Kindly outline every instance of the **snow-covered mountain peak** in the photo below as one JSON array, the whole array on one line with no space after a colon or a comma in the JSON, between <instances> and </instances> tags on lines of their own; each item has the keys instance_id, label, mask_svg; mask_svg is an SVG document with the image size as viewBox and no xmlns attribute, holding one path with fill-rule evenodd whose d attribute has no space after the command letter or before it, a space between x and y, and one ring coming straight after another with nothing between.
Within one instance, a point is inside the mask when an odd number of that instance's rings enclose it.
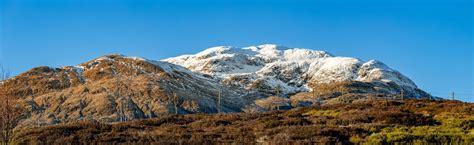
<instances>
[{"instance_id":1,"label":"snow-covered mountain peak","mask_svg":"<svg viewBox=\"0 0 474 145\"><path fill-rule=\"evenodd\" d=\"M247 50L251 50L258 53L260 56L273 57L277 57L282 54L282 52L290 48L288 48L288 47L276 45L277 44L262 44L264 45L255 46L251 46L246 48L242 48L242 49Z\"/></svg>"},{"instance_id":2,"label":"snow-covered mountain peak","mask_svg":"<svg viewBox=\"0 0 474 145\"><path fill-rule=\"evenodd\" d=\"M319 51L307 49L301 48L295 48L293 49L289 49L284 51L284 55L283 55L285 60L299 60L297 61L306 60L316 59L320 58L331 57L334 56L324 51Z\"/></svg>"},{"instance_id":3,"label":"snow-covered mountain peak","mask_svg":"<svg viewBox=\"0 0 474 145\"><path fill-rule=\"evenodd\" d=\"M202 56L206 55L210 55L214 56L220 54L227 53L225 52L231 51L236 48L229 46L218 46L216 47L212 47L205 50L196 54L197 55Z\"/></svg>"},{"instance_id":4,"label":"snow-covered mountain peak","mask_svg":"<svg viewBox=\"0 0 474 145\"><path fill-rule=\"evenodd\" d=\"M233 60L229 58L240 58L244 57L251 58L258 58L263 60L267 62L281 61L302 60L306 60L327 57L331 57L332 55L326 52L302 48L291 48L283 46L272 44L263 44L265 45L252 46L240 48L231 46L222 46L212 47L193 55L185 55L173 58L167 59L164 61L176 61L179 59L186 60L192 58L197 58L200 60L209 60L220 59Z\"/></svg>"},{"instance_id":5,"label":"snow-covered mountain peak","mask_svg":"<svg viewBox=\"0 0 474 145\"><path fill-rule=\"evenodd\" d=\"M224 75L244 73L254 73L263 68L269 64L277 62L286 62L293 61L306 62L321 58L329 57L333 56L327 52L301 48L293 48L272 44L263 44L265 45L252 46L241 48L230 46L220 46L209 48L203 51L193 55L185 55L173 58L165 59L164 61L180 65L192 70L208 74L213 74Z\"/></svg>"},{"instance_id":6,"label":"snow-covered mountain peak","mask_svg":"<svg viewBox=\"0 0 474 145\"><path fill-rule=\"evenodd\" d=\"M279 51L283 51L289 49L288 47L275 44L263 44L261 45L255 46L251 46L243 48L241 49L247 49L257 52L262 52L262 53L266 52Z\"/></svg>"},{"instance_id":7,"label":"snow-covered mountain peak","mask_svg":"<svg viewBox=\"0 0 474 145\"><path fill-rule=\"evenodd\" d=\"M362 67L380 68L381 69L389 71L395 71L393 70L383 63L377 60L369 60L368 62L364 63L364 65Z\"/></svg>"},{"instance_id":8,"label":"snow-covered mountain peak","mask_svg":"<svg viewBox=\"0 0 474 145\"><path fill-rule=\"evenodd\" d=\"M365 62L359 59L351 57L342 57L334 56L327 52L301 48L292 48L271 44L263 44L265 45L252 46L241 48L229 46L224 46L212 47L194 55L188 55L162 60L164 61L182 66L196 72L209 75L220 80L228 85L240 87L248 89L255 88L265 88L270 89L280 88L283 94L290 94L303 91L310 91L308 84L313 83L326 83L350 81L393 83L398 86L413 89L418 88L411 80L397 71L390 68L381 62L374 60Z\"/></svg>"}]
</instances>

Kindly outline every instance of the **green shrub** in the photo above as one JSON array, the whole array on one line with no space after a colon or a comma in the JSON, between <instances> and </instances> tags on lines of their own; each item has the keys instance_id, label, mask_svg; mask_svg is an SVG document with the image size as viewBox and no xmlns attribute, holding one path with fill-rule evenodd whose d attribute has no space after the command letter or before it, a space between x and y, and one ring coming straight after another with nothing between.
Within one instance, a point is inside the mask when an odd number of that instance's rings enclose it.
<instances>
[{"instance_id":1,"label":"green shrub","mask_svg":"<svg viewBox=\"0 0 474 145\"><path fill-rule=\"evenodd\" d=\"M457 127L462 128L468 130L474 128L474 116L473 114L461 113L444 112L435 116L434 118L440 122L445 126L452 127Z\"/></svg>"},{"instance_id":2,"label":"green shrub","mask_svg":"<svg viewBox=\"0 0 474 145\"><path fill-rule=\"evenodd\" d=\"M382 130L382 132L369 136L365 139L370 142L385 143L414 143L418 142L443 143L468 143L474 141L472 138L474 137L472 134L466 133L463 129L459 128L453 128L442 126L421 126L417 127L402 127L386 128Z\"/></svg>"},{"instance_id":3,"label":"green shrub","mask_svg":"<svg viewBox=\"0 0 474 145\"><path fill-rule=\"evenodd\" d=\"M313 109L315 110L311 110L303 114L303 116L318 116L331 117L335 117L339 116L339 112L337 112L333 110L319 110Z\"/></svg>"}]
</instances>

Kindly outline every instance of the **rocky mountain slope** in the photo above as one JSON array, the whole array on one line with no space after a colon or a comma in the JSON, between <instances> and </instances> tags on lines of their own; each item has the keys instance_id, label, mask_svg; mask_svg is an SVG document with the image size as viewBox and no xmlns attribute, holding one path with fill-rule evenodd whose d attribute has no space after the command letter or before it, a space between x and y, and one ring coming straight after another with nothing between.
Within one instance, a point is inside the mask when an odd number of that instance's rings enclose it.
<instances>
[{"instance_id":1,"label":"rocky mountain slope","mask_svg":"<svg viewBox=\"0 0 474 145\"><path fill-rule=\"evenodd\" d=\"M50 124L88 119L103 122L112 122L148 118L177 112L181 114L194 113L210 113L217 112L217 97L221 92L221 105L220 110L224 112L240 112L242 107L253 102L249 99L244 99L237 93L238 88L232 88L222 85L214 80L192 72L182 67L168 63L118 55L108 55L79 65L60 68L41 67L35 68L6 81L2 87L11 88L9 94L18 98L20 103L29 109L28 119L23 124Z\"/></svg>"},{"instance_id":2,"label":"rocky mountain slope","mask_svg":"<svg viewBox=\"0 0 474 145\"><path fill-rule=\"evenodd\" d=\"M285 109L297 106L306 106L316 102L322 103L363 99L374 97L386 97L395 96L403 92L405 98L425 98L430 96L421 90L408 78L380 62L372 60L365 62L359 59L347 57L337 57L325 52L298 48L290 48L274 45L261 45L242 48L229 47L225 46L210 48L195 55L186 55L159 61L149 60L142 58L119 55L107 55L78 65L58 68L44 67L38 67L14 77L1 83L0 87L8 88L8 95L13 96L18 99L18 104L26 107L28 111L27 118L21 125L40 124L38 125L72 122L80 120L92 120L102 122L114 122L157 117L166 114L212 113L223 112L257 112L275 109Z\"/></svg>"}]
</instances>

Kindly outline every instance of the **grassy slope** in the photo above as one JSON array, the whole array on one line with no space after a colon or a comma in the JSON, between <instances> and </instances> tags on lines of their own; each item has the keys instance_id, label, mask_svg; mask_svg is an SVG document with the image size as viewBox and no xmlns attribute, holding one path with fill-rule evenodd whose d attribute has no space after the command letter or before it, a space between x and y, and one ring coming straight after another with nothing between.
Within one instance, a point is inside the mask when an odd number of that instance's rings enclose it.
<instances>
[{"instance_id":1,"label":"grassy slope","mask_svg":"<svg viewBox=\"0 0 474 145\"><path fill-rule=\"evenodd\" d=\"M180 143L206 144L223 143L240 143L251 144L259 142L282 143L327 143L331 142L350 143L373 142L383 143L404 142L450 142L465 143L474 142L474 104L449 101L410 100L404 101L360 100L347 104L335 104L316 107L297 108L287 111L277 111L265 113L257 113L253 114L247 113L208 115L200 114L192 115L166 116L152 119L119 123L114 125L82 122L73 124L67 124L19 130L16 134L15 143L58 143L91 142L96 143L100 142L125 143L129 142Z\"/></svg>"}]
</instances>

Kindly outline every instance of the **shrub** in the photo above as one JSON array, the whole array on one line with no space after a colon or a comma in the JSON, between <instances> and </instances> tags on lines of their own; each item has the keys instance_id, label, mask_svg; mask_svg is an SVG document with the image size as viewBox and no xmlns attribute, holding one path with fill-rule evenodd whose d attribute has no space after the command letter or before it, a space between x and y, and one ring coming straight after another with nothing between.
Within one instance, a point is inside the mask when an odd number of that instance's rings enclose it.
<instances>
[{"instance_id":1,"label":"shrub","mask_svg":"<svg viewBox=\"0 0 474 145\"><path fill-rule=\"evenodd\" d=\"M314 109L314 110L309 111L303 114L303 116L318 116L331 117L335 117L339 116L339 112L337 112L333 110L318 110Z\"/></svg>"}]
</instances>

